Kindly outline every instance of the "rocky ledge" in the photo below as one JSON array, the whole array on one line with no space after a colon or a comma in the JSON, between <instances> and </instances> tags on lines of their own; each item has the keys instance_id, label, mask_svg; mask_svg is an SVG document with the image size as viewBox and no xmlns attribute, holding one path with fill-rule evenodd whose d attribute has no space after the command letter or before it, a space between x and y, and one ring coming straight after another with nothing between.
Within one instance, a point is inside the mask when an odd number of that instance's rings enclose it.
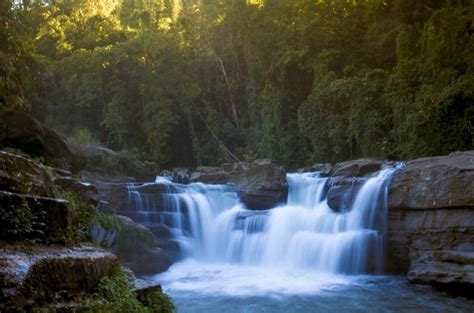
<instances>
[{"instance_id":1,"label":"rocky ledge","mask_svg":"<svg viewBox=\"0 0 474 313\"><path fill-rule=\"evenodd\" d=\"M474 151L452 153L444 157L423 158L410 161L393 176L388 199L389 219L388 248L390 270L398 272L406 272L408 278L411 282L429 284L458 292L470 290L474 287Z\"/></svg>"},{"instance_id":2,"label":"rocky ledge","mask_svg":"<svg viewBox=\"0 0 474 313\"><path fill-rule=\"evenodd\" d=\"M50 302L57 296L63 296L72 297L80 293L91 293L101 279L111 274L114 267L118 264L118 260L113 254L97 248L84 246L73 248L37 245L31 246L4 245L0 250L0 297L1 309L7 311L11 308L25 308Z\"/></svg>"}]
</instances>

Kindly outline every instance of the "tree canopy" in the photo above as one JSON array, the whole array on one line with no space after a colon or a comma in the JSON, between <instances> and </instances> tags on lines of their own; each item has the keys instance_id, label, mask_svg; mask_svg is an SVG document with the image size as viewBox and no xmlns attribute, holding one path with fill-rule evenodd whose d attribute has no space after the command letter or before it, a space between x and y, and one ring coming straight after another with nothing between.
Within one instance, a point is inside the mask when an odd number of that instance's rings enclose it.
<instances>
[{"instance_id":1,"label":"tree canopy","mask_svg":"<svg viewBox=\"0 0 474 313\"><path fill-rule=\"evenodd\" d=\"M267 156L291 169L309 162L334 162L359 157L403 159L474 149L474 5L471 1L399 0L236 0L216 1L194 0L104 0L0 1L0 102L3 107L29 110L65 135L85 134L113 149L129 151L142 158L154 161L163 168L176 165L208 165Z\"/></svg>"}]
</instances>

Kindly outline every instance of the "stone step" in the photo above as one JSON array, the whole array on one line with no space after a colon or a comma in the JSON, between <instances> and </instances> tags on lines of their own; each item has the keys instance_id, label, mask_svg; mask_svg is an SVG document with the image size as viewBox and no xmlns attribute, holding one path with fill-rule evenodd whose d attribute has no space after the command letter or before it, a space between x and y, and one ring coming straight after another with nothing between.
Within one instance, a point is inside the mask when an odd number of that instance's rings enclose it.
<instances>
[{"instance_id":1,"label":"stone step","mask_svg":"<svg viewBox=\"0 0 474 313\"><path fill-rule=\"evenodd\" d=\"M27 307L36 304L50 301L52 295L60 293L68 297L81 293L91 293L98 284L102 278L111 274L115 266L118 266L118 260L113 254L91 246L83 246L71 248L52 246L37 245L28 247L22 246L9 245L0 248L0 311L6 310L10 307Z\"/></svg>"}]
</instances>

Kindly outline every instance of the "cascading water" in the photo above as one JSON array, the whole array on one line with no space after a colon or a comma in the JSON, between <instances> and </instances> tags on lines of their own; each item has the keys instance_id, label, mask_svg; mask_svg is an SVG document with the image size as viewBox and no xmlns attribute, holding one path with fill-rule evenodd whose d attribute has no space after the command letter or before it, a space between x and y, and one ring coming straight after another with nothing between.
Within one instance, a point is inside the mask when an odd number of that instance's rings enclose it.
<instances>
[{"instance_id":1,"label":"cascading water","mask_svg":"<svg viewBox=\"0 0 474 313\"><path fill-rule=\"evenodd\" d=\"M329 208L324 193L328 179L319 177L318 173L288 174L289 195L287 205L264 211L250 211L239 201L237 190L230 185L175 184L163 178L158 178L156 184L160 185L162 192L157 195L146 192L147 186L133 186L129 188L129 197L138 214L142 216L140 221L149 226L154 223L165 225L171 229L175 238L180 244L185 257L191 257L202 261L283 268L305 268L321 272L356 274L382 271L383 245L385 231L386 191L387 183L395 168L388 168L367 179L357 194L349 212L336 213Z\"/></svg>"},{"instance_id":2,"label":"cascading water","mask_svg":"<svg viewBox=\"0 0 474 313\"><path fill-rule=\"evenodd\" d=\"M386 208L388 184L395 168L386 168L361 182L360 178L354 180L350 196L343 200L354 199L344 204L341 212L334 212L328 205L326 191L334 181L315 173L287 174L289 192L287 204L265 211L248 211L239 199L237 189L232 185L176 184L164 178L158 178L154 184L135 185L129 186L129 216L162 235L165 228L169 237L160 236L161 241L171 240L178 245L182 258L167 271L148 278L160 283L173 300L179 312L205 312L210 313L233 312L267 313L280 312L326 312L330 311L359 312L472 312L474 303L454 302L420 287L409 286L404 277L359 274L380 273L383 265L383 245L386 232Z\"/></svg>"}]
</instances>

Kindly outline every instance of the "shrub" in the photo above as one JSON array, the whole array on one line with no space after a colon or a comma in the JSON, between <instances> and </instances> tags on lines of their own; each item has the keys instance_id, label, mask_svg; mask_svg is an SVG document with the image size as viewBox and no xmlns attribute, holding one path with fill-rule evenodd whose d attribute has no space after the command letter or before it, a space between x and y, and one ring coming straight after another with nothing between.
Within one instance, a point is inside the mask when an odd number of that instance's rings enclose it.
<instances>
[{"instance_id":1,"label":"shrub","mask_svg":"<svg viewBox=\"0 0 474 313\"><path fill-rule=\"evenodd\" d=\"M149 295L143 303L138 300L136 294L131 288L129 281L119 266L117 266L111 275L102 279L94 296L97 301L90 309L94 312L131 312L146 313L150 312L157 313L167 313L174 312L175 308L170 298L161 292L157 292Z\"/></svg>"},{"instance_id":2,"label":"shrub","mask_svg":"<svg viewBox=\"0 0 474 313\"><path fill-rule=\"evenodd\" d=\"M44 211L32 212L27 202L23 200L20 205L13 206L9 204L7 205L2 204L0 207L0 231L0 238L8 240L15 240L31 242L36 242L42 237L43 233L42 229L44 228Z\"/></svg>"}]
</instances>

